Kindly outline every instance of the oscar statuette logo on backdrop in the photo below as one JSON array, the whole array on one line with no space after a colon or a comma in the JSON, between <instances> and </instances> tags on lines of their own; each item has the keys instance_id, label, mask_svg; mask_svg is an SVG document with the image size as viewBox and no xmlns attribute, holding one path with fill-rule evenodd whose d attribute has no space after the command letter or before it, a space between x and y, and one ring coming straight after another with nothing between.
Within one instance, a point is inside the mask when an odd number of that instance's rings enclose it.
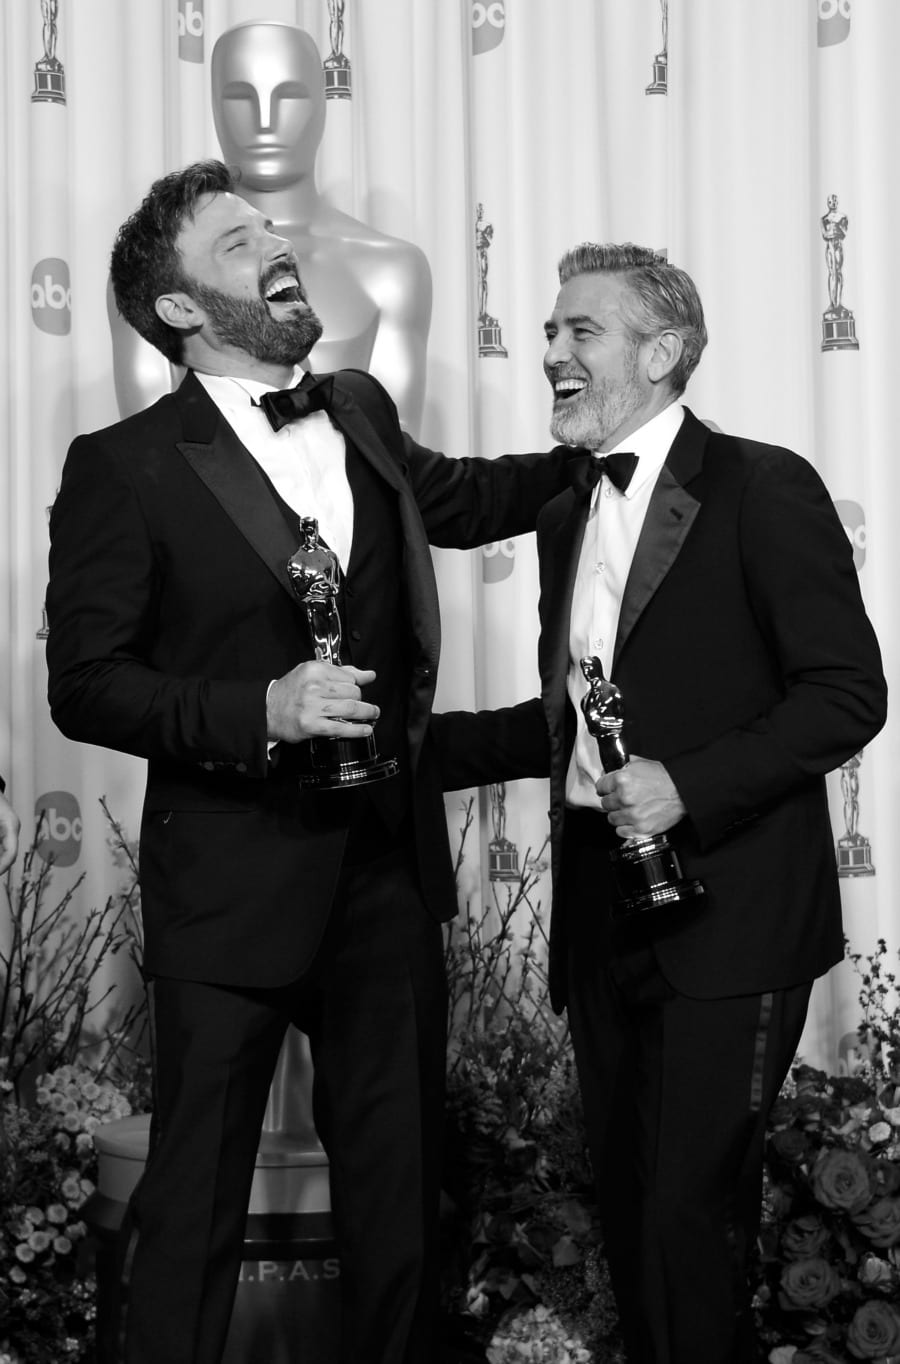
<instances>
[{"instance_id":1,"label":"oscar statuette logo on backdrop","mask_svg":"<svg viewBox=\"0 0 900 1364\"><path fill-rule=\"evenodd\" d=\"M204 37L205 29L204 0L178 0L177 24L178 30L178 56L180 60L200 64L204 62Z\"/></svg>"},{"instance_id":2,"label":"oscar statuette logo on backdrop","mask_svg":"<svg viewBox=\"0 0 900 1364\"><path fill-rule=\"evenodd\" d=\"M509 355L502 343L501 327L496 317L492 316L488 309L488 278L489 260L488 253L492 243L494 230L493 225L485 222L483 204L479 203L476 210L475 237L475 245L478 269L479 289L478 334L478 353L480 357L496 357L505 358Z\"/></svg>"},{"instance_id":3,"label":"oscar statuette logo on backdrop","mask_svg":"<svg viewBox=\"0 0 900 1364\"><path fill-rule=\"evenodd\" d=\"M645 89L645 95L667 95L668 47L668 0L660 0L662 25L662 41L661 50L656 54L653 64L653 80Z\"/></svg>"},{"instance_id":4,"label":"oscar statuette logo on backdrop","mask_svg":"<svg viewBox=\"0 0 900 1364\"><path fill-rule=\"evenodd\" d=\"M830 194L827 200L827 212L820 218L821 234L825 242L825 253L828 282L829 306L823 314L821 350L859 350L859 343L856 336L856 326L853 312L843 305L844 265L844 241L848 233L849 221L847 215L839 211L837 194Z\"/></svg>"},{"instance_id":5,"label":"oscar statuette logo on backdrop","mask_svg":"<svg viewBox=\"0 0 900 1364\"><path fill-rule=\"evenodd\" d=\"M474 55L481 55L499 46L504 37L506 21L505 0L474 0L472 7L472 50Z\"/></svg>"},{"instance_id":6,"label":"oscar statuette logo on backdrop","mask_svg":"<svg viewBox=\"0 0 900 1364\"><path fill-rule=\"evenodd\" d=\"M323 63L326 99L333 98L350 99L352 95L352 76L350 62L343 52L345 0L327 0L329 13L329 38L331 45L331 51Z\"/></svg>"},{"instance_id":7,"label":"oscar statuette logo on backdrop","mask_svg":"<svg viewBox=\"0 0 900 1364\"><path fill-rule=\"evenodd\" d=\"M846 41L850 35L851 15L851 0L817 0L817 44L820 48L832 46Z\"/></svg>"},{"instance_id":8,"label":"oscar statuette logo on backdrop","mask_svg":"<svg viewBox=\"0 0 900 1364\"><path fill-rule=\"evenodd\" d=\"M489 844L489 881L517 881L520 876L517 846L506 837L506 782L490 784L489 790L492 828L492 837Z\"/></svg>"},{"instance_id":9,"label":"oscar statuette logo on backdrop","mask_svg":"<svg viewBox=\"0 0 900 1364\"><path fill-rule=\"evenodd\" d=\"M860 770L863 754L862 750L842 764L840 771L840 780L844 826L844 834L838 838L836 850L838 876L843 877L871 876L875 874L869 839L859 832L859 804Z\"/></svg>"},{"instance_id":10,"label":"oscar statuette logo on backdrop","mask_svg":"<svg viewBox=\"0 0 900 1364\"><path fill-rule=\"evenodd\" d=\"M59 7L59 0L40 0L42 27L43 53L36 63L34 69L35 84L31 97L32 102L66 103L66 87L64 66L57 56Z\"/></svg>"}]
</instances>

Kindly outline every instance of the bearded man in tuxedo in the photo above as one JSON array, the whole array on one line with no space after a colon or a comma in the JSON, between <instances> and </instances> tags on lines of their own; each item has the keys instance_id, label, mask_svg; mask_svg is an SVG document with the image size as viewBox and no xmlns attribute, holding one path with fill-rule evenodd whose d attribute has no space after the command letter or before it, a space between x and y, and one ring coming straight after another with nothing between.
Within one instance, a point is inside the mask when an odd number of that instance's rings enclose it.
<instances>
[{"instance_id":1,"label":"bearded man in tuxedo","mask_svg":"<svg viewBox=\"0 0 900 1364\"><path fill-rule=\"evenodd\" d=\"M356 1364L432 1364L446 1012L441 923L457 911L440 779L429 727L439 653L439 612L428 543L464 548L532 529L540 506L566 485L568 454L457 460L425 449L401 431L393 402L378 381L357 369L311 379L300 366L322 331L304 291L295 250L260 210L239 196L224 164L206 161L162 178L118 233L110 269L123 318L187 374L179 389L139 414L72 442L51 517L49 695L54 720L66 735L149 760L139 855L146 958L155 1044L154 1108L148 1164L129 1207L121 1237L121 1305L108 1356L132 1364L216 1364L222 1355L240 1263L247 1202L271 1076L285 1030L293 1022L309 1037L315 1069L314 1121L328 1156L342 1291L342 1360ZM320 660L286 566L298 547L298 517L312 517L338 564L342 662ZM317 790L300 783L311 741L369 736L376 721L378 748L400 766L391 778L349 790Z\"/></svg>"},{"instance_id":2,"label":"bearded man in tuxedo","mask_svg":"<svg viewBox=\"0 0 900 1364\"><path fill-rule=\"evenodd\" d=\"M863 607L850 546L826 489L810 463L790 451L710 430L679 400L707 342L702 304L691 277L645 247L583 244L563 256L558 297L546 327L545 373L553 392L551 434L567 446L582 447L580 479L545 507L538 521L541 698L503 711L437 716L447 789L549 772L553 894L549 975L555 1006L568 1009L611 1273L631 1364L747 1364L758 1359L747 1286L747 1260L758 1230L765 1121L801 1038L812 982L843 957L840 899L824 777L870 741L885 721L886 690L876 638ZM705 894L687 904L623 915L609 857L627 839L667 833L687 880L701 880ZM625 766L605 772L581 705L598 666L614 685L624 718Z\"/></svg>"}]
</instances>

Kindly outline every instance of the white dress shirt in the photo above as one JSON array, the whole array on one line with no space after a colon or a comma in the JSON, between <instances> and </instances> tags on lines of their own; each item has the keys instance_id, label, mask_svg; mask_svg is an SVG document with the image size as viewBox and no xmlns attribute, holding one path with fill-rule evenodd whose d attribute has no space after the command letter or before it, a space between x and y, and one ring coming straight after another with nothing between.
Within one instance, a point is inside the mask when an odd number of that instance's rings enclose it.
<instances>
[{"instance_id":1,"label":"white dress shirt","mask_svg":"<svg viewBox=\"0 0 900 1364\"><path fill-rule=\"evenodd\" d=\"M601 808L594 784L603 772L595 739L587 730L580 703L588 688L580 666L581 657L599 656L606 679L610 677L620 609L631 564L655 484L684 416L683 405L674 402L608 452L632 451L639 459L625 494L619 491L605 475L593 490L574 586L569 633L569 660L567 690L577 716L576 738L567 774L566 797L567 805Z\"/></svg>"},{"instance_id":2,"label":"white dress shirt","mask_svg":"<svg viewBox=\"0 0 900 1364\"><path fill-rule=\"evenodd\" d=\"M248 379L216 376L196 372L196 377L287 504L300 516L316 517L320 536L338 557L343 573L347 571L352 543L354 506L346 469L345 440L325 412L317 411L274 431L258 402L262 393L276 391L275 386ZM304 371L298 365L290 384L299 383Z\"/></svg>"}]
</instances>

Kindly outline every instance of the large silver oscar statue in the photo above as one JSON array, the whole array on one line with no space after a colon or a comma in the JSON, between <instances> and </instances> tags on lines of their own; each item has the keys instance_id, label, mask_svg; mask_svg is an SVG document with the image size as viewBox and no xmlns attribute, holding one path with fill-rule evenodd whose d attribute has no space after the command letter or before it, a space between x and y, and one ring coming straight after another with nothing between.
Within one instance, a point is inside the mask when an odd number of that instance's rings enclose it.
<instances>
[{"instance_id":1,"label":"large silver oscar statue","mask_svg":"<svg viewBox=\"0 0 900 1364\"><path fill-rule=\"evenodd\" d=\"M215 43L211 57L212 111L224 161L240 170L239 194L270 217L277 232L292 241L310 301L323 322L324 334L311 353L309 364L316 373L351 367L366 370L382 381L396 403L404 428L418 436L424 404L426 351L431 318L432 289L430 268L422 250L413 244L385 234L330 205L317 189L315 165L324 130L327 106L323 62L314 40L303 29L273 21L252 21L225 31ZM115 386L121 416L139 411L173 388L180 375L120 318L110 292L108 309L113 341Z\"/></svg>"}]
</instances>

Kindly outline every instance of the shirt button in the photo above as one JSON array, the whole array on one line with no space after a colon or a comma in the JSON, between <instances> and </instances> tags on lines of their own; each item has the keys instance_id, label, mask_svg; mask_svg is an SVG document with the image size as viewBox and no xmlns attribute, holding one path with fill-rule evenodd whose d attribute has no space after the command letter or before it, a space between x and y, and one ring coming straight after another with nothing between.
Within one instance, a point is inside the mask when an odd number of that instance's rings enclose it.
<instances>
[{"instance_id":1,"label":"shirt button","mask_svg":"<svg viewBox=\"0 0 900 1364\"><path fill-rule=\"evenodd\" d=\"M606 566L604 561L600 561L595 564L594 571L596 575L600 575L604 573Z\"/></svg>"},{"instance_id":2,"label":"shirt button","mask_svg":"<svg viewBox=\"0 0 900 1364\"><path fill-rule=\"evenodd\" d=\"M601 638L596 638L593 642L592 648L595 653L601 651L604 645L604 640Z\"/></svg>"}]
</instances>

